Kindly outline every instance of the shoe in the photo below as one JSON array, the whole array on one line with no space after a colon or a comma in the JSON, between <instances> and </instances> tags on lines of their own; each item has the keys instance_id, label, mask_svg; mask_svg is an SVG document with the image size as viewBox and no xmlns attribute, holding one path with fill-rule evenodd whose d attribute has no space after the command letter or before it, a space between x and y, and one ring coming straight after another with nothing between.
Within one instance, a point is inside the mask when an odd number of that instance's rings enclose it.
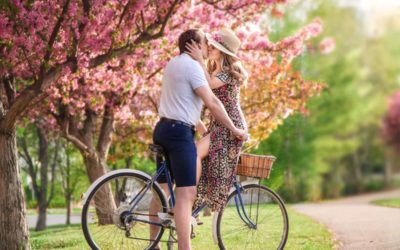
<instances>
[{"instance_id":1,"label":"shoe","mask_svg":"<svg viewBox=\"0 0 400 250\"><path fill-rule=\"evenodd\" d=\"M164 226L169 227L175 228L175 223L173 215L173 213L166 213L158 212L158 216L161 220L161 222Z\"/></svg>"},{"instance_id":2,"label":"shoe","mask_svg":"<svg viewBox=\"0 0 400 250\"><path fill-rule=\"evenodd\" d=\"M172 227L175 228L174 214L171 212L166 213L158 212L158 216L161 220L161 222L164 226L168 227ZM191 220L191 225L194 226L202 225L204 223L199 221L194 217L192 215Z\"/></svg>"}]
</instances>

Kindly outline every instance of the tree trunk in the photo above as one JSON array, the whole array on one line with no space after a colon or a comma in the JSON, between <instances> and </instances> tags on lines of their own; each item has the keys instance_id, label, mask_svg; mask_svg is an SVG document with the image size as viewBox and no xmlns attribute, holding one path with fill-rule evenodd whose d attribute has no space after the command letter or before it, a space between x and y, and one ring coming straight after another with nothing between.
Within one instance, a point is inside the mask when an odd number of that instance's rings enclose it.
<instances>
[{"instance_id":1,"label":"tree trunk","mask_svg":"<svg viewBox=\"0 0 400 250\"><path fill-rule=\"evenodd\" d=\"M30 249L29 241L28 240L29 234L26 221L26 215L25 200L21 180L20 169L18 165L15 131L15 128L11 134L0 133L0 249L14 250L25 249Z\"/></svg>"},{"instance_id":2,"label":"tree trunk","mask_svg":"<svg viewBox=\"0 0 400 250\"><path fill-rule=\"evenodd\" d=\"M361 167L362 163L360 159L359 153L357 151L353 153L353 158L354 176L355 186L355 190L357 193L361 193L363 190L363 186L362 171Z\"/></svg>"},{"instance_id":3,"label":"tree trunk","mask_svg":"<svg viewBox=\"0 0 400 250\"><path fill-rule=\"evenodd\" d=\"M96 205L96 213L99 219L99 224L111 224L113 223L112 219L112 215L116 209L116 205L114 201L114 197L112 193L111 186L104 186L102 190L97 191L94 200L95 204L101 204L101 209ZM107 173L105 165L102 161L100 162L94 157L86 156L84 160L87 172L90 182L93 183L97 179L103 175Z\"/></svg>"},{"instance_id":4,"label":"tree trunk","mask_svg":"<svg viewBox=\"0 0 400 250\"><path fill-rule=\"evenodd\" d=\"M38 208L39 208L38 215L38 219L37 221L35 230L37 231L41 231L45 229L46 227L47 202L46 198L42 199L42 197L39 201Z\"/></svg>"},{"instance_id":5,"label":"tree trunk","mask_svg":"<svg viewBox=\"0 0 400 250\"><path fill-rule=\"evenodd\" d=\"M39 208L39 215L38 220L36 226L36 231L40 231L45 229L46 227L47 200L47 195L48 173L48 151L47 153L48 146L48 142L44 132L37 124L37 132L39 140L39 150L40 172L40 191L37 197Z\"/></svg>"},{"instance_id":6,"label":"tree trunk","mask_svg":"<svg viewBox=\"0 0 400 250\"><path fill-rule=\"evenodd\" d=\"M70 225L71 221L70 223L71 213L72 207L71 198L71 194L67 193L69 194L66 195L67 209L66 224L69 225Z\"/></svg>"}]
</instances>

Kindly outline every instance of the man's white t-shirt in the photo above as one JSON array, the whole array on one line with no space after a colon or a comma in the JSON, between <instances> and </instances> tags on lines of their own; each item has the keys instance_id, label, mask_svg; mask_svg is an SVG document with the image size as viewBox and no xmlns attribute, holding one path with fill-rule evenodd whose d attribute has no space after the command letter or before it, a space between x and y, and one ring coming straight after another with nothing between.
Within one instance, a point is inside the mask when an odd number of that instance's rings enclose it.
<instances>
[{"instance_id":1,"label":"man's white t-shirt","mask_svg":"<svg viewBox=\"0 0 400 250\"><path fill-rule=\"evenodd\" d=\"M182 53L169 61L165 69L162 81L162 88L159 112L159 116L184 122L192 125L196 125L200 118L203 103L200 97L196 94L194 90L200 87L208 84L203 70L200 64L189 55L185 53Z\"/></svg>"}]
</instances>

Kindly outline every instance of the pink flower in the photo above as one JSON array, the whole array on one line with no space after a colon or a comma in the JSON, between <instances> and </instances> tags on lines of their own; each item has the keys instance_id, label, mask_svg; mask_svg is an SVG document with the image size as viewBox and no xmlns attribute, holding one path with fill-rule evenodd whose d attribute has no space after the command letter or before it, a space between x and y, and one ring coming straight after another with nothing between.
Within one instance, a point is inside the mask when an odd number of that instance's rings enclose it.
<instances>
[{"instance_id":1,"label":"pink flower","mask_svg":"<svg viewBox=\"0 0 400 250\"><path fill-rule=\"evenodd\" d=\"M224 42L223 41L222 37L218 34L217 33L213 33L212 36L212 38L216 41L220 43Z\"/></svg>"},{"instance_id":2,"label":"pink flower","mask_svg":"<svg viewBox=\"0 0 400 250\"><path fill-rule=\"evenodd\" d=\"M325 38L320 42L318 48L319 46L320 53L325 55L331 53L335 48L335 40L332 38L328 37L326 38Z\"/></svg>"}]
</instances>

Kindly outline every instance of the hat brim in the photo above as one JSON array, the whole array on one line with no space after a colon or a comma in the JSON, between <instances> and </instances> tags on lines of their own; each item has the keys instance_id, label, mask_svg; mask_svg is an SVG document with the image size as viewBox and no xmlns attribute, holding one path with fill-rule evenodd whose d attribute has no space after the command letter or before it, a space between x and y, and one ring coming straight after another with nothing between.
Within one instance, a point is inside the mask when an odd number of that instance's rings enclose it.
<instances>
[{"instance_id":1,"label":"hat brim","mask_svg":"<svg viewBox=\"0 0 400 250\"><path fill-rule=\"evenodd\" d=\"M238 56L226 48L221 44L214 39L213 39L211 34L207 33L205 35L208 42L213 46L222 52L231 56L237 59L241 59Z\"/></svg>"}]
</instances>

